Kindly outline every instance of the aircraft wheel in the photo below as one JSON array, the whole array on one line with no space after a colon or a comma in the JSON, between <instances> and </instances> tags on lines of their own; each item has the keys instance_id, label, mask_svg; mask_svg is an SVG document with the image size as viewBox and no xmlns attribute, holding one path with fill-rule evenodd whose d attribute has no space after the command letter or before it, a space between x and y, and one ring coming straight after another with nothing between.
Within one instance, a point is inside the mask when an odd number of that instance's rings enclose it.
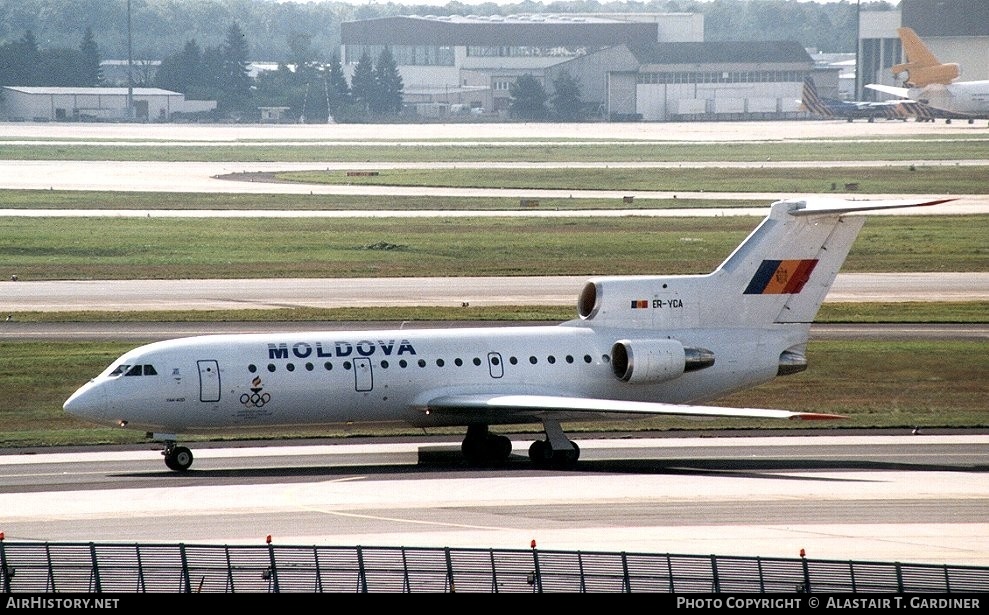
<instances>
[{"instance_id":1,"label":"aircraft wheel","mask_svg":"<svg viewBox=\"0 0 989 615\"><path fill-rule=\"evenodd\" d=\"M490 441L492 455L501 461L506 461L511 454L513 446L512 445L511 439L506 436L496 436Z\"/></svg>"},{"instance_id":2,"label":"aircraft wheel","mask_svg":"<svg viewBox=\"0 0 989 615\"><path fill-rule=\"evenodd\" d=\"M482 437L468 437L463 441L461 449L466 460L472 465L488 465L506 462L512 450L512 443L509 437L487 434Z\"/></svg>"},{"instance_id":3,"label":"aircraft wheel","mask_svg":"<svg viewBox=\"0 0 989 615\"><path fill-rule=\"evenodd\" d=\"M548 465L552 460L553 456L553 452L548 443L543 440L535 440L530 446L528 453L531 461L536 465L542 467Z\"/></svg>"},{"instance_id":4,"label":"aircraft wheel","mask_svg":"<svg viewBox=\"0 0 989 615\"><path fill-rule=\"evenodd\" d=\"M575 442L571 441L573 449L572 451L565 451L565 455L570 463L576 463L580 455L580 451L579 447Z\"/></svg>"},{"instance_id":5,"label":"aircraft wheel","mask_svg":"<svg viewBox=\"0 0 989 615\"><path fill-rule=\"evenodd\" d=\"M193 456L191 450L185 447L176 447L165 453L165 463L168 468L177 471L187 471L192 464Z\"/></svg>"},{"instance_id":6,"label":"aircraft wheel","mask_svg":"<svg viewBox=\"0 0 989 615\"><path fill-rule=\"evenodd\" d=\"M578 460L580 455L580 450L577 444L570 440L573 449L567 450L552 450L547 442L543 440L537 440L530 445L529 454L530 460L538 467L568 468L574 466Z\"/></svg>"}]
</instances>

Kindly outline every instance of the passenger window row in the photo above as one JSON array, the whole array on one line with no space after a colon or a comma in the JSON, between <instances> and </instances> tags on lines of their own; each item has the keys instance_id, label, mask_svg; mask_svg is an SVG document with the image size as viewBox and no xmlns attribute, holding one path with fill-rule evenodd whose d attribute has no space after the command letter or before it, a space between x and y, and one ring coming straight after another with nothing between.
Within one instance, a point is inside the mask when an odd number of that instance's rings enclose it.
<instances>
[{"instance_id":1,"label":"passenger window row","mask_svg":"<svg viewBox=\"0 0 989 615\"><path fill-rule=\"evenodd\" d=\"M421 368L428 367L428 362L421 358L413 362L403 359L397 361L398 367L404 369L412 365L416 365ZM333 362L327 361L322 364L325 371L331 371L335 368ZM378 366L382 369L387 369L391 367L391 362L387 360L381 360ZM302 367L307 371L314 371L317 367L311 362L306 362ZM566 355L563 360L568 364L574 364L576 360L573 355ZM353 368L352 361L344 361L341 366L345 371ZM553 355L548 355L545 360L548 364L556 364L557 358ZM470 362L475 366L481 366L484 362L481 358L475 357ZM435 367L446 367L446 361L441 358L435 360ZM583 358L584 364L590 364L594 360L590 354L584 354ZM466 363L460 357L453 360L454 366L461 367ZM287 371L292 372L296 370L296 365L288 362L284 367ZM535 365L539 363L539 358L533 355L527 359L530 364ZM266 365L267 372L275 372L277 368L276 364L270 363ZM517 365L520 361L518 357L512 356L508 359L511 365ZM249 372L256 373L259 369L257 365L251 363L248 367ZM497 357L491 357L492 364L497 365L499 361ZM609 357L605 356L602 360L607 361Z\"/></svg>"}]
</instances>

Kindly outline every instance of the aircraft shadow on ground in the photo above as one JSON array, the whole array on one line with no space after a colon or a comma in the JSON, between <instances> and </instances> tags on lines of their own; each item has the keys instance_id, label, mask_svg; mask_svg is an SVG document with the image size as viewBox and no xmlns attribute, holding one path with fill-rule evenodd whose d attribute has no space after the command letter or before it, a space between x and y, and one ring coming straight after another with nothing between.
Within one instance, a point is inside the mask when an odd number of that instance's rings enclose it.
<instances>
[{"instance_id":1,"label":"aircraft shadow on ground","mask_svg":"<svg viewBox=\"0 0 989 615\"><path fill-rule=\"evenodd\" d=\"M333 478L358 475L364 477L406 476L411 479L437 478L468 473L478 475L516 474L521 472L547 474L625 474L687 476L716 476L807 481L842 482L863 480L858 478L827 477L783 474L789 472L863 471L874 472L890 471L909 472L953 472L982 473L989 472L989 466L910 463L859 460L811 459L702 459L698 458L664 459L594 460L581 461L569 468L536 468L524 456L514 455L505 463L471 467L458 454L440 455L432 454L414 464L395 463L375 465L343 464L339 465L254 467L210 469L193 469L180 473L167 470L148 472L116 473L117 478L168 478L170 486L182 486L178 483L200 484L203 479L233 484L240 483L243 479L279 481L310 481L318 477Z\"/></svg>"}]
</instances>

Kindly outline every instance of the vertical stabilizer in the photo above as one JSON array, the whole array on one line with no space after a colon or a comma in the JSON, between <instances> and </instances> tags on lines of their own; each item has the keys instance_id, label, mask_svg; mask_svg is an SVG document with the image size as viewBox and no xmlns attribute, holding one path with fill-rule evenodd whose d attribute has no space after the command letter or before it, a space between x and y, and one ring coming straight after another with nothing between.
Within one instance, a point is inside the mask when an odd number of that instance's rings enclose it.
<instances>
[{"instance_id":1,"label":"vertical stabilizer","mask_svg":"<svg viewBox=\"0 0 989 615\"><path fill-rule=\"evenodd\" d=\"M825 104L818 93L814 79L808 76L804 80L802 91L801 109L822 117L830 119L835 117L831 108Z\"/></svg>"},{"instance_id":2,"label":"vertical stabilizer","mask_svg":"<svg viewBox=\"0 0 989 615\"><path fill-rule=\"evenodd\" d=\"M775 324L812 322L831 287L865 221L865 216L845 215L874 210L932 205L952 200L912 201L848 201L836 199L780 200L771 206L769 214L761 223L715 271L707 275L625 276L592 279L586 283L578 299L578 314L582 322L598 325L658 330L722 327L767 327Z\"/></svg>"},{"instance_id":3,"label":"vertical stabilizer","mask_svg":"<svg viewBox=\"0 0 989 615\"><path fill-rule=\"evenodd\" d=\"M723 321L739 325L766 325L776 323L809 323L814 320L865 221L865 217L845 215L870 210L936 204L945 200L922 202L882 202L822 200L791 200L774 203L769 215L711 276L723 290L713 290L720 298L709 306L706 320L714 322L720 317ZM717 302L724 305L720 314Z\"/></svg>"},{"instance_id":4,"label":"vertical stabilizer","mask_svg":"<svg viewBox=\"0 0 989 615\"><path fill-rule=\"evenodd\" d=\"M901 73L907 72L905 83L908 87L922 87L934 84L947 85L960 76L960 69L958 63L941 63L910 27L902 27L897 29L907 61L906 63L896 65L891 68L893 75L898 77Z\"/></svg>"}]
</instances>

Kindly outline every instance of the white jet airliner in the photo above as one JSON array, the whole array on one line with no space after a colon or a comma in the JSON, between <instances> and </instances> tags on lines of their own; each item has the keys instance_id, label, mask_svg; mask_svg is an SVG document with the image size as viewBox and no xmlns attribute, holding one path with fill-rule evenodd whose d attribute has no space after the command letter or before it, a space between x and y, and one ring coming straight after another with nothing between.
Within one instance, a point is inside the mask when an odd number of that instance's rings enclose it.
<instances>
[{"instance_id":1,"label":"white jet airliner","mask_svg":"<svg viewBox=\"0 0 989 615\"><path fill-rule=\"evenodd\" d=\"M466 426L462 450L468 461L481 464L507 460L513 447L509 438L488 432L491 425L542 423L547 439L534 442L527 453L535 464L559 466L575 463L580 449L561 429L561 422L670 415L829 420L837 415L776 410L695 405L805 369L809 328L866 218L848 213L941 203L945 201L876 201L790 200L774 202L767 217L714 272L704 275L602 277L588 280L577 298L577 318L557 325L456 329L209 335L152 343L127 352L63 403L65 411L93 422L139 430L164 443L165 464L173 470L186 471L194 461L190 449L176 444L178 434L317 428L359 423L421 427Z\"/></svg>"}]
</instances>

